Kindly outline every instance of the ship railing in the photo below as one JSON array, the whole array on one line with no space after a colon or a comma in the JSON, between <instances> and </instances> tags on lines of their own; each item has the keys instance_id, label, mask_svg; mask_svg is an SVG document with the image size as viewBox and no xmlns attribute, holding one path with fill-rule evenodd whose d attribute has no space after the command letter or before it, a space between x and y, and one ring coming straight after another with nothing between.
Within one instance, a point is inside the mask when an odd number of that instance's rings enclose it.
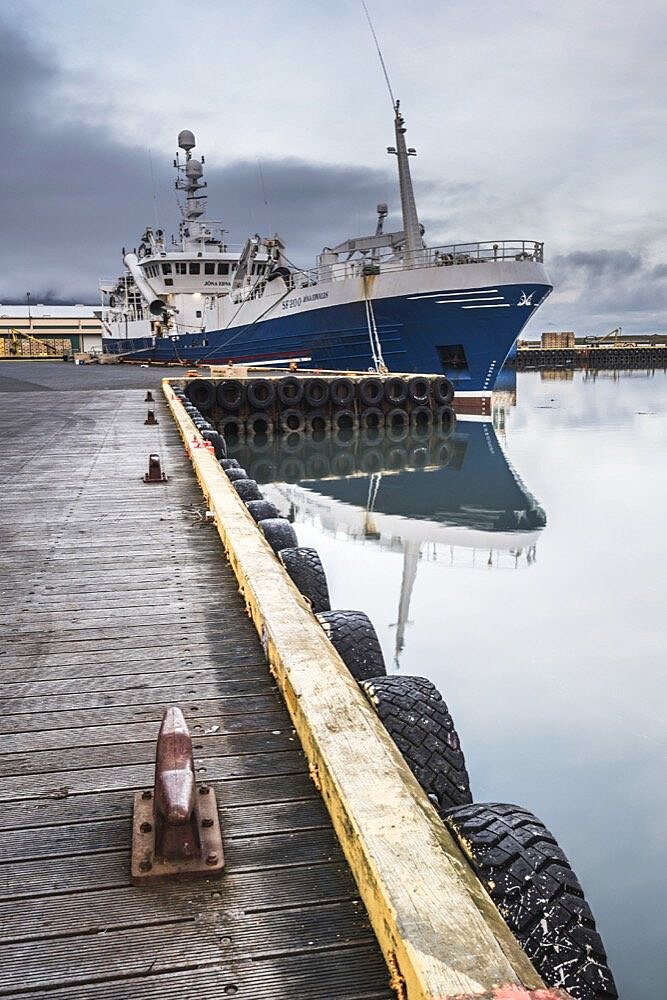
<instances>
[{"instance_id":1,"label":"ship railing","mask_svg":"<svg viewBox=\"0 0 667 1000\"><path fill-rule=\"evenodd\" d=\"M297 290L326 281L335 281L415 268L458 266L505 261L530 261L541 264L544 259L544 246L542 242L523 240L505 240L501 241L483 241L445 245L408 251L396 252L390 249L349 259L323 263L313 269L294 271L290 276L290 290Z\"/></svg>"}]
</instances>

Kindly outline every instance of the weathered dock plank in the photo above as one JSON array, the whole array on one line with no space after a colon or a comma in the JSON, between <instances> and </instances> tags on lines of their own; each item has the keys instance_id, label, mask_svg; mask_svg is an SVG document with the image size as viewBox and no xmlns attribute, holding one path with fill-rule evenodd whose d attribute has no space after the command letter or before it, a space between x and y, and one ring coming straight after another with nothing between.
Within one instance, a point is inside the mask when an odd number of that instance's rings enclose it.
<instances>
[{"instance_id":1,"label":"weathered dock plank","mask_svg":"<svg viewBox=\"0 0 667 1000\"><path fill-rule=\"evenodd\" d=\"M143 389L0 392L0 413L11 432L0 441L5 545L0 555L0 596L4 612L0 674L6 691L1 729L0 894L0 995L109 1000L211 996L389 999L388 973L354 883L265 660L214 528L201 522L204 505L153 377L159 426L144 427ZM227 867L224 877L133 887L128 876L132 791L151 782L154 742L163 709L179 703L191 728L199 777L214 782L218 795ZM159 452L169 479L167 486L146 486L140 481L152 451Z\"/></svg>"}]
</instances>

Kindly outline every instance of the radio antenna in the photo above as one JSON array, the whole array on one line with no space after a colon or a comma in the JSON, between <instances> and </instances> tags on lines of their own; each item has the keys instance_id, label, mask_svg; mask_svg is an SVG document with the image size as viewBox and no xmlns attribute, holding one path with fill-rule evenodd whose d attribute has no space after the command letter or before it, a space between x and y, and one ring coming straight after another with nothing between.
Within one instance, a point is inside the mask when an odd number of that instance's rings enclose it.
<instances>
[{"instance_id":1,"label":"radio antenna","mask_svg":"<svg viewBox=\"0 0 667 1000\"><path fill-rule=\"evenodd\" d=\"M362 0L362 4L369 26L377 51L389 93L393 110L397 109L397 102L394 97L388 73L380 46L365 0Z\"/></svg>"}]
</instances>

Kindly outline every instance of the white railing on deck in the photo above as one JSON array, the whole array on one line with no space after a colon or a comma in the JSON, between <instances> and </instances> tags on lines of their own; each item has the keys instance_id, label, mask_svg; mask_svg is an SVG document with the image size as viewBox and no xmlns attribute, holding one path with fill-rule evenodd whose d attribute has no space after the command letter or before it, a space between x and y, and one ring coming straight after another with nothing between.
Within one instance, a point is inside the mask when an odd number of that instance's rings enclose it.
<instances>
[{"instance_id":1,"label":"white railing on deck","mask_svg":"<svg viewBox=\"0 0 667 1000\"><path fill-rule=\"evenodd\" d=\"M514 260L542 263L544 244L536 241L513 240L509 241L484 241L446 245L396 253L389 249L353 259L322 264L312 269L291 272L291 288L304 287L326 281L334 281L376 273L384 273L413 268L441 267Z\"/></svg>"}]
</instances>

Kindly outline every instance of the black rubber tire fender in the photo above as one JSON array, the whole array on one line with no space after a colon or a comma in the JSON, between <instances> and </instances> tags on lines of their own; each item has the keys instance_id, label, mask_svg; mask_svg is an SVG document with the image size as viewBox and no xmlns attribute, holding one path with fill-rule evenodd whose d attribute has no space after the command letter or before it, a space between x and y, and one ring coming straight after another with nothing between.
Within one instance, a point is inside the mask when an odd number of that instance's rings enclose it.
<instances>
[{"instance_id":1,"label":"black rubber tire fender","mask_svg":"<svg viewBox=\"0 0 667 1000\"><path fill-rule=\"evenodd\" d=\"M306 423L303 411L296 408L288 408L279 413L279 423L281 430L285 433L293 432L300 433L304 432Z\"/></svg>"},{"instance_id":2,"label":"black rubber tire fender","mask_svg":"<svg viewBox=\"0 0 667 1000\"><path fill-rule=\"evenodd\" d=\"M410 414L410 424L412 428L423 427L429 428L432 425L434 417L432 410L428 406L422 405L418 405L413 408Z\"/></svg>"},{"instance_id":3,"label":"black rubber tire fender","mask_svg":"<svg viewBox=\"0 0 667 1000\"><path fill-rule=\"evenodd\" d=\"M437 435L441 438L448 438L455 432L457 419L455 412L451 406L441 406L436 409L434 416L434 429Z\"/></svg>"},{"instance_id":4,"label":"black rubber tire fender","mask_svg":"<svg viewBox=\"0 0 667 1000\"><path fill-rule=\"evenodd\" d=\"M246 506L253 519L257 522L264 519L277 518L281 515L278 509L273 503L265 499L260 500L250 500L246 502Z\"/></svg>"},{"instance_id":5,"label":"black rubber tire fender","mask_svg":"<svg viewBox=\"0 0 667 1000\"><path fill-rule=\"evenodd\" d=\"M373 429L380 428L384 428L385 424L385 416L383 411L378 407L368 407L361 411L359 419L360 428L363 430L368 428Z\"/></svg>"},{"instance_id":6,"label":"black rubber tire fender","mask_svg":"<svg viewBox=\"0 0 667 1000\"><path fill-rule=\"evenodd\" d=\"M195 406L202 412L206 412L212 408L216 401L216 387L215 383L207 379L197 378L189 381L185 390L188 397Z\"/></svg>"},{"instance_id":7,"label":"black rubber tire fender","mask_svg":"<svg viewBox=\"0 0 667 1000\"><path fill-rule=\"evenodd\" d=\"M344 376L333 378L330 384L330 394L332 403L335 407L352 408L355 401L355 386L354 382L351 378Z\"/></svg>"},{"instance_id":8,"label":"black rubber tire fender","mask_svg":"<svg viewBox=\"0 0 667 1000\"><path fill-rule=\"evenodd\" d=\"M216 398L218 406L225 412L234 412L239 410L242 406L245 400L245 390L244 383L239 379L226 379L219 382L216 388Z\"/></svg>"},{"instance_id":9,"label":"black rubber tire fender","mask_svg":"<svg viewBox=\"0 0 667 1000\"><path fill-rule=\"evenodd\" d=\"M296 407L301 403L304 393L304 379L293 376L288 376L279 380L276 387L277 396L279 401L283 406L290 407Z\"/></svg>"},{"instance_id":10,"label":"black rubber tire fender","mask_svg":"<svg viewBox=\"0 0 667 1000\"><path fill-rule=\"evenodd\" d=\"M237 469L241 468L240 464L237 459L231 458L225 458L219 462L222 469L226 472L232 469Z\"/></svg>"},{"instance_id":11,"label":"black rubber tire fender","mask_svg":"<svg viewBox=\"0 0 667 1000\"><path fill-rule=\"evenodd\" d=\"M209 441L213 444L215 456L218 460L225 459L227 454L226 446L224 438L216 430L205 430L201 433L205 440Z\"/></svg>"},{"instance_id":12,"label":"black rubber tire fender","mask_svg":"<svg viewBox=\"0 0 667 1000\"><path fill-rule=\"evenodd\" d=\"M362 688L419 783L442 816L454 807L472 802L469 779L458 735L446 704L431 681L422 677L394 676L375 678L362 682Z\"/></svg>"},{"instance_id":13,"label":"black rubber tire fender","mask_svg":"<svg viewBox=\"0 0 667 1000\"><path fill-rule=\"evenodd\" d=\"M306 433L313 435L325 434L328 430L330 426L330 419L326 412L322 410L316 410L305 414L305 427Z\"/></svg>"},{"instance_id":14,"label":"black rubber tire fender","mask_svg":"<svg viewBox=\"0 0 667 1000\"><path fill-rule=\"evenodd\" d=\"M332 416L332 425L335 431L351 431L355 429L357 425L357 420L356 415L352 409L339 409L334 412Z\"/></svg>"},{"instance_id":15,"label":"black rubber tire fender","mask_svg":"<svg viewBox=\"0 0 667 1000\"><path fill-rule=\"evenodd\" d=\"M250 478L246 469L237 465L236 467L233 467L226 470L226 474L230 481L233 482L238 480Z\"/></svg>"},{"instance_id":16,"label":"black rubber tire fender","mask_svg":"<svg viewBox=\"0 0 667 1000\"><path fill-rule=\"evenodd\" d=\"M225 439L236 439L242 437L245 432L245 426L241 417L229 413L218 422L218 429Z\"/></svg>"},{"instance_id":17,"label":"black rubber tire fender","mask_svg":"<svg viewBox=\"0 0 667 1000\"><path fill-rule=\"evenodd\" d=\"M408 396L408 386L405 378L395 377L390 377L384 380L384 396L387 403L392 407L396 407L404 405Z\"/></svg>"},{"instance_id":18,"label":"black rubber tire fender","mask_svg":"<svg viewBox=\"0 0 667 1000\"><path fill-rule=\"evenodd\" d=\"M360 380L358 385L359 399L364 407L377 407L381 404L384 395L383 382L378 376L368 376Z\"/></svg>"},{"instance_id":19,"label":"black rubber tire fender","mask_svg":"<svg viewBox=\"0 0 667 1000\"><path fill-rule=\"evenodd\" d=\"M255 411L247 416L245 423L248 433L259 436L270 435L273 433L273 420L270 414L264 411Z\"/></svg>"},{"instance_id":20,"label":"black rubber tire fender","mask_svg":"<svg viewBox=\"0 0 667 1000\"><path fill-rule=\"evenodd\" d=\"M605 950L580 884L565 855L548 829L532 813L516 805L501 803L478 803L453 809L445 817L445 822L458 840L471 865L503 916L508 925L548 986L563 988L576 1000L616 1000L618 994L607 961Z\"/></svg>"},{"instance_id":21,"label":"black rubber tire fender","mask_svg":"<svg viewBox=\"0 0 667 1000\"><path fill-rule=\"evenodd\" d=\"M249 405L255 410L265 410L273 405L275 398L275 384L273 380L262 378L256 378L250 380L247 384L246 392Z\"/></svg>"},{"instance_id":22,"label":"black rubber tire fender","mask_svg":"<svg viewBox=\"0 0 667 1000\"><path fill-rule=\"evenodd\" d=\"M454 388L452 382L444 376L440 376L433 380L432 386L433 397L437 406L450 406L454 397Z\"/></svg>"},{"instance_id":23,"label":"black rubber tire fender","mask_svg":"<svg viewBox=\"0 0 667 1000\"><path fill-rule=\"evenodd\" d=\"M287 519L280 517L259 520L258 525L267 541L276 554L286 548L291 548L298 547L298 540L294 529Z\"/></svg>"},{"instance_id":24,"label":"black rubber tire fender","mask_svg":"<svg viewBox=\"0 0 667 1000\"><path fill-rule=\"evenodd\" d=\"M409 380L408 387L408 394L409 398L413 404L422 405L428 404L430 400L431 387L430 380L423 376L415 376Z\"/></svg>"},{"instance_id":25,"label":"black rubber tire fender","mask_svg":"<svg viewBox=\"0 0 667 1000\"><path fill-rule=\"evenodd\" d=\"M252 500L256 500L263 499L263 496L256 481L248 478L234 480L232 484L241 499L245 502Z\"/></svg>"},{"instance_id":26,"label":"black rubber tire fender","mask_svg":"<svg viewBox=\"0 0 667 1000\"><path fill-rule=\"evenodd\" d=\"M330 396L330 381L324 377L318 376L319 377L310 378L305 381L304 390L304 396L306 404L311 408L318 409L324 406L329 402Z\"/></svg>"},{"instance_id":27,"label":"black rubber tire fender","mask_svg":"<svg viewBox=\"0 0 667 1000\"><path fill-rule=\"evenodd\" d=\"M309 601L313 613L317 614L330 611L330 599L326 575L318 553L314 548L297 546L280 549L279 558L288 574L302 595Z\"/></svg>"},{"instance_id":28,"label":"black rubber tire fender","mask_svg":"<svg viewBox=\"0 0 667 1000\"><path fill-rule=\"evenodd\" d=\"M386 675L386 666L377 634L373 624L365 613L360 611L337 610L317 614L318 618L332 644L354 678L359 682Z\"/></svg>"}]
</instances>

